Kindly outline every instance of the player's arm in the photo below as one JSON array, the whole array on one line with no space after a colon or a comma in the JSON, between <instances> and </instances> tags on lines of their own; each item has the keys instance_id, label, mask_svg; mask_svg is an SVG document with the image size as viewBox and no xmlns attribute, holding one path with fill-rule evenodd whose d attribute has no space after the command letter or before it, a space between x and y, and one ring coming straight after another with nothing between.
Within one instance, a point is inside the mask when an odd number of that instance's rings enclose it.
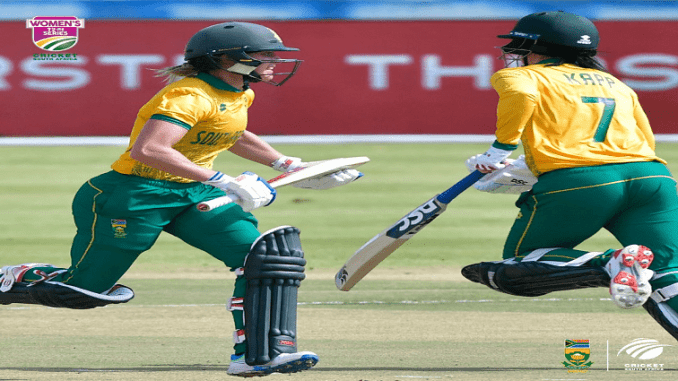
<instances>
[{"instance_id":1,"label":"player's arm","mask_svg":"<svg viewBox=\"0 0 678 381\"><path fill-rule=\"evenodd\" d=\"M528 77L514 70L501 70L493 75L491 82L499 97L497 109L496 139L492 145L485 153L473 156L467 160L467 165L472 164L474 168L484 173L489 173L505 167L503 162L517 149L523 130L533 114L539 94L535 85Z\"/></svg>"},{"instance_id":2,"label":"player's arm","mask_svg":"<svg viewBox=\"0 0 678 381\"><path fill-rule=\"evenodd\" d=\"M499 148L508 149L517 147L525 127L532 117L540 95L532 79L526 75L510 71L505 72L499 71L492 78L492 85L499 96L497 107L496 141L493 145Z\"/></svg>"},{"instance_id":3,"label":"player's arm","mask_svg":"<svg viewBox=\"0 0 678 381\"><path fill-rule=\"evenodd\" d=\"M262 139L252 132L246 131L241 137L229 150L231 152L243 158L269 166L278 171L284 172L295 169L306 165L301 158L286 156L279 152ZM354 169L345 169L317 179L311 179L292 185L299 188L320 190L327 189L347 184L361 177L362 173Z\"/></svg>"},{"instance_id":4,"label":"player's arm","mask_svg":"<svg viewBox=\"0 0 678 381\"><path fill-rule=\"evenodd\" d=\"M241 157L264 165L271 166L273 163L284 155L276 150L272 146L255 134L249 131L244 131L243 135L238 140L229 150L231 152Z\"/></svg>"},{"instance_id":5,"label":"player's arm","mask_svg":"<svg viewBox=\"0 0 678 381\"><path fill-rule=\"evenodd\" d=\"M131 158L149 166L159 169L177 176L197 181L206 181L215 175L216 171L198 166L180 152L172 147L183 138L188 131L187 129L176 124L167 121L156 119L149 119L144 126L136 140L130 152Z\"/></svg>"},{"instance_id":6,"label":"player's arm","mask_svg":"<svg viewBox=\"0 0 678 381\"><path fill-rule=\"evenodd\" d=\"M201 182L221 189L228 193L234 193L242 200L241 205L244 211L248 212L257 208L268 205L275 199L276 193L266 182L254 173L246 172L235 178L231 177L220 172L198 166L181 153L172 147L181 140L188 130L178 125L162 120L150 119L144 126L133 146L130 154L132 158L150 166L175 175Z\"/></svg>"},{"instance_id":7,"label":"player's arm","mask_svg":"<svg viewBox=\"0 0 678 381\"><path fill-rule=\"evenodd\" d=\"M636 123L647 141L649 146L654 150L655 148L655 138L652 130L650 124L649 120L646 114L642 108L635 94L633 98L634 104L634 116Z\"/></svg>"}]
</instances>

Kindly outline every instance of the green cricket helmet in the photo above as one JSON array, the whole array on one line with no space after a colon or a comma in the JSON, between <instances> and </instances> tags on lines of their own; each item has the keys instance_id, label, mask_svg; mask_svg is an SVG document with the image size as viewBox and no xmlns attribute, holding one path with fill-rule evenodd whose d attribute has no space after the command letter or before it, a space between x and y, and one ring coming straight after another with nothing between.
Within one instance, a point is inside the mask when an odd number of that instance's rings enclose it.
<instances>
[{"instance_id":1,"label":"green cricket helmet","mask_svg":"<svg viewBox=\"0 0 678 381\"><path fill-rule=\"evenodd\" d=\"M302 61L297 59L283 59L279 58L263 59L255 59L249 53L269 51L296 51L300 49L285 46L279 36L271 29L258 24L243 22L228 22L210 26L199 31L186 44L184 59L188 61L206 59L211 65L213 69L221 69L241 75L249 82L256 82L261 81L261 77L254 71L261 63L290 63L295 66L288 72L275 73L275 75L286 75L281 81L265 81L278 87L288 80L295 73ZM221 66L219 62L222 55L235 63L227 68Z\"/></svg>"},{"instance_id":2,"label":"green cricket helmet","mask_svg":"<svg viewBox=\"0 0 678 381\"><path fill-rule=\"evenodd\" d=\"M599 33L594 24L588 18L561 11L553 11L551 12L541 12L528 15L520 19L510 33L496 36L500 38L512 39L510 43L501 48L505 53L516 54L526 54L530 52L552 56L560 56L564 54L585 54L591 56L595 56L599 42Z\"/></svg>"}]
</instances>

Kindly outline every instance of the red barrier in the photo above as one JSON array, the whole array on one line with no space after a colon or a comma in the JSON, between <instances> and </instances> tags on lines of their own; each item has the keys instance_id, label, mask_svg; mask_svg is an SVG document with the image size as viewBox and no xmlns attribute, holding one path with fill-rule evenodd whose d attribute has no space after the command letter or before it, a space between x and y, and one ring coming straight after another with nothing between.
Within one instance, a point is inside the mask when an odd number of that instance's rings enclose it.
<instances>
[{"instance_id":1,"label":"red barrier","mask_svg":"<svg viewBox=\"0 0 678 381\"><path fill-rule=\"evenodd\" d=\"M250 130L263 135L332 134L488 134L494 133L496 94L489 84L491 74L502 67L496 47L505 41L494 37L511 29L513 21L404 21L400 22L300 21L296 22L261 22L277 31L287 45L300 48L297 57L305 60L296 76L280 88L258 83L253 86L257 96L250 112ZM24 22L0 22L0 34L7 36L0 54L0 95L2 100L0 136L70 136L75 135L128 136L137 111L163 85L152 70L180 63L184 44L197 30L218 22L168 21L87 21L75 46L59 53L42 50L33 44L31 31ZM597 22L602 37L601 54L612 73L636 89L656 133L676 133L673 111L678 107L678 53L674 43L678 38L678 21Z\"/></svg>"}]
</instances>

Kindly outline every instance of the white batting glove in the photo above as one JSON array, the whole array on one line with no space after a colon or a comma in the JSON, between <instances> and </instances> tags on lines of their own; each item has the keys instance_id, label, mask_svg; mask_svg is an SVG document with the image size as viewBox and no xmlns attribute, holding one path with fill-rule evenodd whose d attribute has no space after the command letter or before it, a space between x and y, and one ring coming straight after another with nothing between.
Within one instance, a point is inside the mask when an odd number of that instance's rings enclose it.
<instances>
[{"instance_id":1,"label":"white batting glove","mask_svg":"<svg viewBox=\"0 0 678 381\"><path fill-rule=\"evenodd\" d=\"M282 172L286 172L297 168L303 165L302 159L297 157L282 156L271 164L272 169Z\"/></svg>"},{"instance_id":2,"label":"white batting glove","mask_svg":"<svg viewBox=\"0 0 678 381\"><path fill-rule=\"evenodd\" d=\"M529 191L538 180L527 166L524 159L524 155L520 155L517 160L507 159L505 161L506 166L487 175L482 178L472 186L481 191L491 193L499 193L514 194Z\"/></svg>"},{"instance_id":3,"label":"white batting glove","mask_svg":"<svg viewBox=\"0 0 678 381\"><path fill-rule=\"evenodd\" d=\"M329 174L319 178L305 180L291 185L297 188L319 190L323 190L345 185L363 176L362 172L352 169L346 169ZM305 164L301 158L294 157L282 156L270 165L274 169L283 172L293 170Z\"/></svg>"},{"instance_id":4,"label":"white batting glove","mask_svg":"<svg viewBox=\"0 0 678 381\"><path fill-rule=\"evenodd\" d=\"M504 161L511 155L512 151L503 150L491 146L485 153L473 156L466 161L466 166L471 171L478 170L484 173L489 173L505 167Z\"/></svg>"},{"instance_id":5,"label":"white batting glove","mask_svg":"<svg viewBox=\"0 0 678 381\"><path fill-rule=\"evenodd\" d=\"M234 194L240 199L237 202L245 212L249 212L260 207L269 205L276 199L276 190L270 186L267 182L257 175L251 172L245 172L237 177L233 178L218 171L213 177L203 183L222 189L227 193Z\"/></svg>"},{"instance_id":6,"label":"white batting glove","mask_svg":"<svg viewBox=\"0 0 678 381\"><path fill-rule=\"evenodd\" d=\"M323 190L345 185L358 179L364 174L354 169L346 169L344 170L338 171L322 177L301 181L291 186L304 189Z\"/></svg>"}]
</instances>

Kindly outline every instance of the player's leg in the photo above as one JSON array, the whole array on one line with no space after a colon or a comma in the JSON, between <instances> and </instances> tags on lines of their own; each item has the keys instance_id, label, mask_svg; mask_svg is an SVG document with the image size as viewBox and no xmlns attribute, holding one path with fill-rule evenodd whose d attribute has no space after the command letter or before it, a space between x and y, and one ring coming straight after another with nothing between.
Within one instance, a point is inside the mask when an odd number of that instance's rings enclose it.
<instances>
[{"instance_id":1,"label":"player's leg","mask_svg":"<svg viewBox=\"0 0 678 381\"><path fill-rule=\"evenodd\" d=\"M144 205L143 197L148 197L148 189L139 190L148 185L131 182L130 177L113 173L107 173L92 179L83 185L75 196L73 203L73 214L77 230L71 249L71 265L68 269L58 268L50 265L8 266L3 269L3 282L12 277L17 286L5 291L5 295L0 295L0 302L11 293L33 292L28 297L39 298L38 303L47 301L52 306L75 308L86 308L79 305L71 305L80 294L96 294L105 296L121 288L115 284L133 263L140 253L150 248L162 230L165 217L153 212L144 211L139 205ZM64 294L55 300L49 300L52 294ZM161 199L162 190L157 190L158 195L153 199ZM140 210L129 212L135 206ZM77 292L73 297L68 296L73 292ZM145 194L141 198L136 193Z\"/></svg>"},{"instance_id":2,"label":"player's leg","mask_svg":"<svg viewBox=\"0 0 678 381\"><path fill-rule=\"evenodd\" d=\"M115 269L122 261L116 260L113 266L106 266L105 262L117 257L118 253L106 236L111 229L110 222L107 228L103 223L105 219L98 214L98 205L111 196L112 192L106 192L107 187L103 184L98 187L89 182L82 186L74 198L73 211L77 232L71 250L72 266L66 269L47 264L25 264L14 266L6 266L2 268L2 281L3 285L0 296L0 303L11 302L17 303L42 304L54 307L85 308L100 306L90 297L106 297L120 277ZM87 282L80 274L87 276L88 272L92 272L92 282ZM104 266L98 270L98 266Z\"/></svg>"},{"instance_id":3,"label":"player's leg","mask_svg":"<svg viewBox=\"0 0 678 381\"><path fill-rule=\"evenodd\" d=\"M234 339L235 343L234 348L235 353L240 354L245 353L246 345L244 341L244 314L242 306L247 286L243 266L252 244L260 235L258 228L258 222L252 214L243 212L241 208L234 203L208 212L200 212L195 208L189 208L181 214L171 223L165 227L165 231L175 236L190 245L206 252L225 264L236 276L232 297L229 299L228 308L232 313L235 326Z\"/></svg>"},{"instance_id":4,"label":"player's leg","mask_svg":"<svg viewBox=\"0 0 678 381\"><path fill-rule=\"evenodd\" d=\"M265 329L266 325L277 324L274 316L281 316L286 323L296 325L296 284L291 287L284 286L279 296L287 296L281 300L280 308L287 308L287 312L280 310L270 315L271 307L259 303L259 299L254 296L263 286L256 282L271 274L261 273L255 264L264 261L267 268L277 266L276 261L284 260L301 261L303 257L297 232L286 232L284 241L295 242L296 250L302 255L301 259L277 258L274 248L269 248L266 244L280 232L259 233L256 220L252 214L243 212L239 207L233 205L224 207L205 213L192 209L187 210L165 229L191 245L204 250L223 262L236 273L234 292L227 307L233 314L236 331L234 335L235 344L229 374L248 376L268 374L274 372L289 373L311 368L317 361L317 356L311 352L296 352L296 341L294 346L282 345L292 350L282 350L275 344L267 360L264 355L258 360L248 362L246 353L261 351L262 353L270 350L268 341L254 340L259 336L257 329ZM286 271L272 274L276 277L273 283L287 284L295 279L284 280L286 276L297 277L303 276L303 267L298 264L291 264L291 273ZM293 340L280 340L275 341L289 345ZM248 310L251 317L246 318L248 323L243 323ZM260 242L258 249L252 246L256 242ZM292 333L296 329L281 329ZM267 286L272 282L266 281Z\"/></svg>"},{"instance_id":5,"label":"player's leg","mask_svg":"<svg viewBox=\"0 0 678 381\"><path fill-rule=\"evenodd\" d=\"M520 208L520 212L508 236L504 250L505 262L483 263L469 266L462 271L468 278L502 291L518 295L530 296L541 295L554 291L592 287L608 284L611 288L618 286L613 282L628 282L629 278L616 277L621 272L649 274L636 266L617 266L610 285L610 273L604 270L604 265L609 262L613 251L590 253L573 248L596 233L611 220L624 201L624 184L618 181L620 175L617 169L608 167L566 170L543 175L531 192L522 195L517 204ZM649 296L649 285L645 276L641 281L645 280L637 305ZM567 184L579 184L568 189Z\"/></svg>"},{"instance_id":6,"label":"player's leg","mask_svg":"<svg viewBox=\"0 0 678 381\"><path fill-rule=\"evenodd\" d=\"M651 297L643 306L650 315L669 333L678 340L678 271L674 271L676 272L659 274L651 281L653 287L653 291Z\"/></svg>"},{"instance_id":7,"label":"player's leg","mask_svg":"<svg viewBox=\"0 0 678 381\"><path fill-rule=\"evenodd\" d=\"M644 178L627 184L630 190L629 205L619 217L608 226L610 231L623 245L633 241L649 246L654 254L654 259L649 268L656 272L650 281L653 290L651 298L644 306L654 319L678 340L678 197L675 180L671 178L666 168L658 163L648 163L643 166L651 168L642 170L643 175L654 174L665 177Z\"/></svg>"},{"instance_id":8,"label":"player's leg","mask_svg":"<svg viewBox=\"0 0 678 381\"><path fill-rule=\"evenodd\" d=\"M248 282L244 303L246 324L247 352L245 356L245 363L250 366L268 366L272 372L292 373L309 369L318 362L318 357L315 353L307 351L297 352L297 293L301 282L305 277L304 271L306 262L299 237L299 229L288 226L282 226L265 232L254 242L245 262L244 274Z\"/></svg>"},{"instance_id":9,"label":"player's leg","mask_svg":"<svg viewBox=\"0 0 678 381\"><path fill-rule=\"evenodd\" d=\"M666 167L658 163L647 163L641 168L647 168L642 171L638 170L638 178L643 174L645 178L628 182L628 202L624 206L618 216L607 225L607 229L625 246L634 243L647 246L653 251L655 258L649 268L661 274L678 268L678 195L676 189L676 181L671 177ZM657 177L651 177L647 175L654 175Z\"/></svg>"}]
</instances>

